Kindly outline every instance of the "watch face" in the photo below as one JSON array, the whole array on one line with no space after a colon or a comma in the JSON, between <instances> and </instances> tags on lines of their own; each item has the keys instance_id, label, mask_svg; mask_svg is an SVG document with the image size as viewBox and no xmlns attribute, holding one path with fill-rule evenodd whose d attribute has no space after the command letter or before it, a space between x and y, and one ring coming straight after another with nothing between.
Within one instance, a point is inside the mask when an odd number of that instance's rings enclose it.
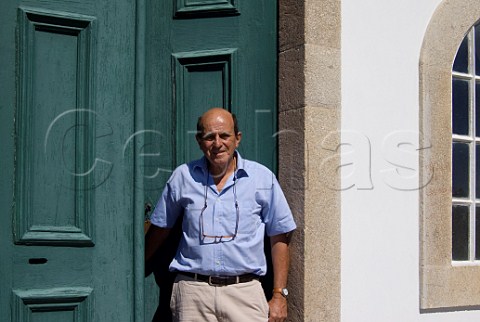
<instances>
[{"instance_id":1,"label":"watch face","mask_svg":"<svg viewBox=\"0 0 480 322\"><path fill-rule=\"evenodd\" d=\"M283 288L282 291L283 296L287 297L289 293L288 290L289 289Z\"/></svg>"}]
</instances>

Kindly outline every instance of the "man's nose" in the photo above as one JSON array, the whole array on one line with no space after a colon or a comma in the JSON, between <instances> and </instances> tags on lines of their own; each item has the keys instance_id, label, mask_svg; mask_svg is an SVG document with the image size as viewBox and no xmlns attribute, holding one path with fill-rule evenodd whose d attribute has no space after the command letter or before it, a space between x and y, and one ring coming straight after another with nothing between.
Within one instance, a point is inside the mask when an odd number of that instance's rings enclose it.
<instances>
[{"instance_id":1,"label":"man's nose","mask_svg":"<svg viewBox=\"0 0 480 322\"><path fill-rule=\"evenodd\" d=\"M214 140L213 142L214 146L218 146L217 147L221 145L221 139L219 135L216 135Z\"/></svg>"}]
</instances>

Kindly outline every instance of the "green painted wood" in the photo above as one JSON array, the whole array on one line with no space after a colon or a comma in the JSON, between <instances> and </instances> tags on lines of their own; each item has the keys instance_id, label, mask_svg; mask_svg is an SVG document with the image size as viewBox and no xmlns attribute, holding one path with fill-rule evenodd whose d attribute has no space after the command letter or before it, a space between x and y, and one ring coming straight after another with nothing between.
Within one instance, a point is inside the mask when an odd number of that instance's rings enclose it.
<instances>
[{"instance_id":1,"label":"green painted wood","mask_svg":"<svg viewBox=\"0 0 480 322\"><path fill-rule=\"evenodd\" d=\"M146 20L146 89L144 118L145 129L142 164L145 201L155 204L172 170L181 163L200 157L201 153L194 138L198 116L211 107L220 106L237 114L243 139L239 150L244 157L261 162L275 171L277 158L276 121L277 110L276 103L277 89L276 72L277 67L276 56L276 1L200 0L147 1ZM145 301L156 301L157 289L152 280L147 280L145 286ZM151 317L153 312L146 310L146 318Z\"/></svg>"},{"instance_id":2,"label":"green painted wood","mask_svg":"<svg viewBox=\"0 0 480 322\"><path fill-rule=\"evenodd\" d=\"M175 17L210 17L218 15L221 16L235 15L238 14L238 8L235 0L205 0L201 1L183 0L175 0Z\"/></svg>"},{"instance_id":3,"label":"green painted wood","mask_svg":"<svg viewBox=\"0 0 480 322\"><path fill-rule=\"evenodd\" d=\"M25 1L7 0L2 2L1 18L0 83L0 129L2 137L2 152L0 156L0 234L1 253L0 276L0 315L3 321L134 321L136 292L135 275L134 251L141 251L141 246L134 247L134 175L133 152L123 146L135 129L135 3L127 0L107 1ZM141 314L136 319L142 321Z\"/></svg>"},{"instance_id":4,"label":"green painted wood","mask_svg":"<svg viewBox=\"0 0 480 322\"><path fill-rule=\"evenodd\" d=\"M18 72L19 76L16 118L16 144L15 201L14 205L15 223L15 241L19 244L70 244L93 245L91 223L93 189L89 189L92 182L92 176L84 175L95 150L93 117L94 107L86 108L81 107L93 106L89 88L93 82L92 57L95 51L93 35L94 21L93 17L72 14L62 15L58 13L20 8L18 12L19 41L18 46ZM34 208L44 200L52 200L39 209ZM57 208L63 210L62 216L58 216ZM79 147L83 154L77 153L75 147ZM47 75L59 75L51 78Z\"/></svg>"},{"instance_id":5,"label":"green painted wood","mask_svg":"<svg viewBox=\"0 0 480 322\"><path fill-rule=\"evenodd\" d=\"M176 135L174 139L177 144L175 158L177 163L198 159L202 154L195 139L196 128L191 126L196 124L199 115L203 113L205 106L221 106L231 111L237 99L234 89L237 85L234 77L237 73L236 49L220 49L216 50L198 51L172 54L174 69L174 75L173 86L175 90L174 95L174 106L176 125Z\"/></svg>"},{"instance_id":6,"label":"green painted wood","mask_svg":"<svg viewBox=\"0 0 480 322\"><path fill-rule=\"evenodd\" d=\"M82 322L93 321L94 310L92 308L92 289L85 287L79 287L75 288L61 288L41 289L13 290L13 308L12 321L43 321L47 322L58 321L75 321Z\"/></svg>"},{"instance_id":7,"label":"green painted wood","mask_svg":"<svg viewBox=\"0 0 480 322\"><path fill-rule=\"evenodd\" d=\"M0 28L0 41L2 45L0 49L0 62L2 71L0 74L0 132L1 142L0 165L0 243L3 247L0 247L0 286L0 316L6 321L12 321L11 317L12 295L13 282L12 278L13 264L13 259L12 255L14 250L12 222L13 184L14 173L12 165L14 164L14 143L12 135L14 131L13 116L13 111L15 104L15 36L16 4L12 1L3 1L0 15L2 19L2 28ZM9 118L9 122L2 121Z\"/></svg>"},{"instance_id":8,"label":"green painted wood","mask_svg":"<svg viewBox=\"0 0 480 322\"><path fill-rule=\"evenodd\" d=\"M134 263L133 272L135 277L134 282L134 321L145 321L145 313L154 310L150 309L152 303L145 301L145 278L144 255L144 232L145 200L143 190L143 175L138 150L144 145L143 136L139 135L134 145L135 157L133 158L134 166L134 183L135 187L134 194L134 220L133 224L134 228L134 237L133 241L135 246L134 253ZM145 80L146 64L145 57L146 35L145 31L146 27L146 0L136 0L136 20L135 73L135 125L136 133L139 133L138 129L144 129L145 91Z\"/></svg>"}]
</instances>

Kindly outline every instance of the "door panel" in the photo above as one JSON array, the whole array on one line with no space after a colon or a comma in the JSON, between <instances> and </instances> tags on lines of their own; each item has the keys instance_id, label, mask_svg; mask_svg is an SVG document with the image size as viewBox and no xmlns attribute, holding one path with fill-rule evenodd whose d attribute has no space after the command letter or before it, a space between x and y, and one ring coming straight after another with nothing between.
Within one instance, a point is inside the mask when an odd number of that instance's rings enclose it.
<instances>
[{"instance_id":1,"label":"door panel","mask_svg":"<svg viewBox=\"0 0 480 322\"><path fill-rule=\"evenodd\" d=\"M0 270L0 315L4 321L132 321L134 316L133 254L133 158L124 158L123 144L134 131L134 80L135 8L131 1L85 1L81 3L69 1L9 1L2 2L0 40L2 44L0 55L1 75L0 116L2 141L0 194L0 243L2 247Z\"/></svg>"},{"instance_id":2,"label":"door panel","mask_svg":"<svg viewBox=\"0 0 480 322\"><path fill-rule=\"evenodd\" d=\"M20 8L18 12L19 37L18 74L18 103L15 115L16 125L16 149L14 221L15 225L15 240L17 244L56 244L60 245L75 244L93 245L91 228L92 216L95 212L91 209L94 190L89 189L92 180L90 175L82 176L90 161L90 157L95 148L90 131L84 129L92 129L93 125L88 123L90 114L96 113L93 108L88 109L84 108L92 105L91 92L85 90L93 83L92 55L95 51L92 39L94 21L93 17L61 14L54 11L43 11Z\"/></svg>"},{"instance_id":3,"label":"door panel","mask_svg":"<svg viewBox=\"0 0 480 322\"><path fill-rule=\"evenodd\" d=\"M196 127L197 118L205 111L205 107L212 106L224 107L229 110L232 110L233 101L237 98L232 93L234 82L233 78L236 74L236 62L235 55L236 49L222 49L224 50L201 51L182 53L176 53L171 56L174 62L174 79L172 84L175 89L174 95L175 103L173 107L175 112L174 117L176 120L176 135L175 142L182 143L182 146L177 145L175 160L187 161L199 158L202 154L198 147L195 139Z\"/></svg>"}]
</instances>

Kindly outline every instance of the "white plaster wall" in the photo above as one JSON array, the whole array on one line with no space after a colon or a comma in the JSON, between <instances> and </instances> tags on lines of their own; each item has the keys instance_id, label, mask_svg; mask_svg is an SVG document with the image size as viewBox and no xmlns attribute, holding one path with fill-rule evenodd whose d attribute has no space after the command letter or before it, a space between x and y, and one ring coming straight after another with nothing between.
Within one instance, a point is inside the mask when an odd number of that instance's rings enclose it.
<instances>
[{"instance_id":1,"label":"white plaster wall","mask_svg":"<svg viewBox=\"0 0 480 322\"><path fill-rule=\"evenodd\" d=\"M419 100L418 95L418 63L424 34L430 19L441 0L343 0L342 5L342 142L351 144L342 148L342 231L342 266L341 309L342 321L391 322L429 321L444 322L479 321L480 311L437 313L419 313L419 212L417 184L418 166L418 156L415 150L418 146ZM406 144L401 151L395 147L395 140L387 141L395 137ZM400 169L400 173L384 171L396 167L392 163L414 170ZM405 191L398 188L414 190Z\"/></svg>"}]
</instances>

